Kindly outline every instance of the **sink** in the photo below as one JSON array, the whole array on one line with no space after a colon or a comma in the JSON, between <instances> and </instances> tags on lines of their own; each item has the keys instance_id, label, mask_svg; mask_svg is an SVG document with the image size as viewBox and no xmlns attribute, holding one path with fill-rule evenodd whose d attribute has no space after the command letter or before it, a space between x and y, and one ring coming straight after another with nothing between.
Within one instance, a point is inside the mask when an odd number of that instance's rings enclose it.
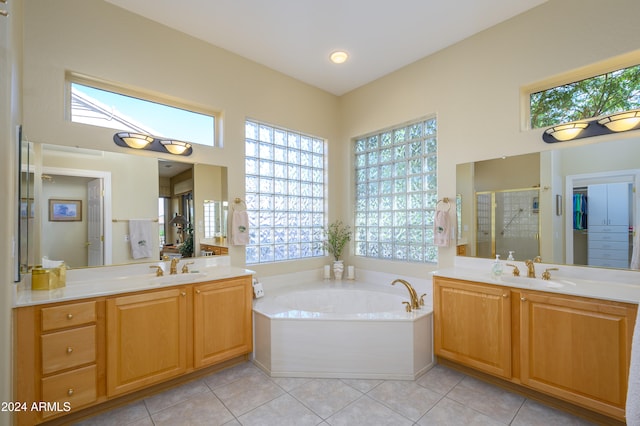
<instances>
[{"instance_id":1,"label":"sink","mask_svg":"<svg viewBox=\"0 0 640 426\"><path fill-rule=\"evenodd\" d=\"M544 280L540 278L531 278L519 276L507 275L502 275L498 280L508 284L513 284L521 287L532 288L561 288L568 284L576 285L570 281L562 280Z\"/></svg>"},{"instance_id":2,"label":"sink","mask_svg":"<svg viewBox=\"0 0 640 426\"><path fill-rule=\"evenodd\" d=\"M206 273L199 272L195 273L181 273L173 275L166 275L159 277L155 277L150 280L150 284L155 285L169 285L190 283L202 281L207 275Z\"/></svg>"}]
</instances>

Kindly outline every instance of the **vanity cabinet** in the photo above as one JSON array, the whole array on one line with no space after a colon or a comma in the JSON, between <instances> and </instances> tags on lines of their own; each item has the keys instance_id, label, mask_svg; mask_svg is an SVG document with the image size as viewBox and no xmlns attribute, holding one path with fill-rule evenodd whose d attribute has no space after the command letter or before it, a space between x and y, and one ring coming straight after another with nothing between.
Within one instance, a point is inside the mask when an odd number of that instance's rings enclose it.
<instances>
[{"instance_id":1,"label":"vanity cabinet","mask_svg":"<svg viewBox=\"0 0 640 426\"><path fill-rule=\"evenodd\" d=\"M17 348L16 359L14 396L18 402L26 404L23 409L15 414L21 424L36 424L72 410L80 409L98 402L99 396L100 372L104 370L101 356L103 335L100 306L96 300L21 308L15 311L14 316L16 327L15 339Z\"/></svg>"},{"instance_id":2,"label":"vanity cabinet","mask_svg":"<svg viewBox=\"0 0 640 426\"><path fill-rule=\"evenodd\" d=\"M250 277L242 277L220 282L208 283L194 286L193 314L194 318L194 367L202 367L220 362L252 351L252 303L253 297Z\"/></svg>"},{"instance_id":3,"label":"vanity cabinet","mask_svg":"<svg viewBox=\"0 0 640 426\"><path fill-rule=\"evenodd\" d=\"M16 413L16 424L21 425L34 425L158 384L204 368L250 354L252 350L252 277L247 275L223 279L72 301L14 308L15 339L14 394L16 401L24 402L27 409ZM45 408L32 409L32 404L47 403Z\"/></svg>"},{"instance_id":4,"label":"vanity cabinet","mask_svg":"<svg viewBox=\"0 0 640 426\"><path fill-rule=\"evenodd\" d=\"M437 283L434 287L434 317L438 320L434 332L434 342L436 354L457 362L503 377L511 377L511 319L510 290L499 286L483 285L437 278Z\"/></svg>"},{"instance_id":5,"label":"vanity cabinet","mask_svg":"<svg viewBox=\"0 0 640 426\"><path fill-rule=\"evenodd\" d=\"M183 374L187 368L187 302L189 289L182 287L111 298L106 301L107 347L107 395L111 397L130 392L168 379Z\"/></svg>"},{"instance_id":6,"label":"vanity cabinet","mask_svg":"<svg viewBox=\"0 0 640 426\"><path fill-rule=\"evenodd\" d=\"M624 420L624 415L632 336L638 305L484 284L434 276L434 345L436 355L461 364L619 420Z\"/></svg>"}]
</instances>

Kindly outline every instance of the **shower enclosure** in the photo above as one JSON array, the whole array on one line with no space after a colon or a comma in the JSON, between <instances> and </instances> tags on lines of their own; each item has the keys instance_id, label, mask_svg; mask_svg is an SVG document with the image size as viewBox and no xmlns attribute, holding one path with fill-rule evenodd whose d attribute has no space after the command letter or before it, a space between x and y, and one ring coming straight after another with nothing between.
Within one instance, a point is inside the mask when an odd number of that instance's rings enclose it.
<instances>
[{"instance_id":1,"label":"shower enclosure","mask_svg":"<svg viewBox=\"0 0 640 426\"><path fill-rule=\"evenodd\" d=\"M501 259L506 260L510 251L512 251L516 260L532 259L540 254L539 241L539 188L522 189L480 192L476 193L477 231L477 243L476 252L478 257L487 258L494 258L497 253Z\"/></svg>"}]
</instances>

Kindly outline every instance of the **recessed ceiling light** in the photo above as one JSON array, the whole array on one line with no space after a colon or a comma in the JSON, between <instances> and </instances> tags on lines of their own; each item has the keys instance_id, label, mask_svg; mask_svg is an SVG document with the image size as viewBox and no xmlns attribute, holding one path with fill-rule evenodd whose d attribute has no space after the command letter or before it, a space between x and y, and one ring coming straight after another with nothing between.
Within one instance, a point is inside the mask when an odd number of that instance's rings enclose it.
<instances>
[{"instance_id":1,"label":"recessed ceiling light","mask_svg":"<svg viewBox=\"0 0 640 426\"><path fill-rule=\"evenodd\" d=\"M332 53L331 52L330 59L331 61L336 64L341 64L345 62L348 58L348 54L344 51L336 51Z\"/></svg>"}]
</instances>

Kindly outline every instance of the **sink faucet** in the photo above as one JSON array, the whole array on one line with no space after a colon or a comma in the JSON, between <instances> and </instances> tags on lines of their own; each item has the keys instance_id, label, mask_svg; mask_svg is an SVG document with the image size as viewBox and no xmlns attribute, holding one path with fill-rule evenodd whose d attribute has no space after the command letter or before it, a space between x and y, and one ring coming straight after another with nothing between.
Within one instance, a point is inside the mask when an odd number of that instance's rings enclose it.
<instances>
[{"instance_id":1,"label":"sink faucet","mask_svg":"<svg viewBox=\"0 0 640 426\"><path fill-rule=\"evenodd\" d=\"M417 293L410 283L402 279L396 279L390 284L394 285L398 282L404 285L410 293L411 303L410 305L412 309L419 309L420 307L420 302Z\"/></svg>"},{"instance_id":2,"label":"sink faucet","mask_svg":"<svg viewBox=\"0 0 640 426\"><path fill-rule=\"evenodd\" d=\"M171 259L170 268L170 275L178 274L177 273L177 264L179 263L180 259L176 257L175 257Z\"/></svg>"},{"instance_id":3,"label":"sink faucet","mask_svg":"<svg viewBox=\"0 0 640 426\"><path fill-rule=\"evenodd\" d=\"M525 264L527 268L527 277L530 278L536 278L534 263L541 263L541 258L540 256L536 256L533 260L525 260Z\"/></svg>"}]
</instances>

